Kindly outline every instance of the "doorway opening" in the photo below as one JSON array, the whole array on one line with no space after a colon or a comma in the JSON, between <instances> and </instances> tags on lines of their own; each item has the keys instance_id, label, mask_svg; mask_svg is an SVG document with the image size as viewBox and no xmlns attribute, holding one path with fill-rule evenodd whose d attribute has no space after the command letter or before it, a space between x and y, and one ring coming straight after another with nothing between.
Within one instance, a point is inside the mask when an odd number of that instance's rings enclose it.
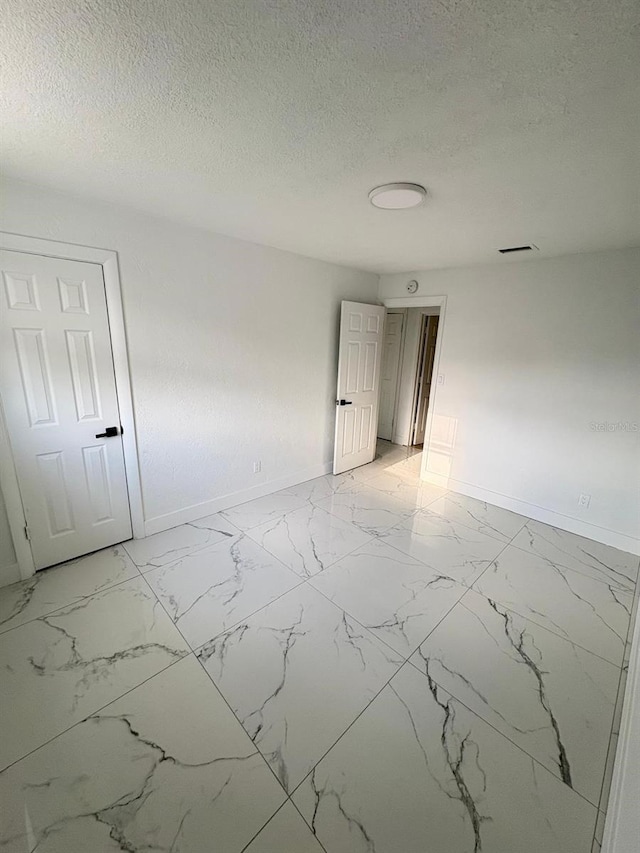
<instances>
[{"instance_id":1,"label":"doorway opening","mask_svg":"<svg viewBox=\"0 0 640 853\"><path fill-rule=\"evenodd\" d=\"M441 305L437 304L415 306L402 301L404 305L396 307L388 304L383 348L380 390L380 412L378 438L380 446L387 449L404 448L406 455L416 456L415 467L422 471L423 461L423 451L428 445L431 418L437 375L435 369L442 325Z\"/></svg>"}]
</instances>

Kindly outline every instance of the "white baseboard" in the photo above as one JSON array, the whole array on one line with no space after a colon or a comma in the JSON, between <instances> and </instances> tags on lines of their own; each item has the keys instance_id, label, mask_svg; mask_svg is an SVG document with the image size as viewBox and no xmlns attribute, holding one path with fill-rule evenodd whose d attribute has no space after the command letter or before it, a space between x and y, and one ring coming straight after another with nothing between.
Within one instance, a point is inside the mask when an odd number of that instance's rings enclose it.
<instances>
[{"instance_id":1,"label":"white baseboard","mask_svg":"<svg viewBox=\"0 0 640 853\"><path fill-rule=\"evenodd\" d=\"M21 580L21 576L18 563L13 563L0 568L0 587L2 587L10 585Z\"/></svg>"},{"instance_id":2,"label":"white baseboard","mask_svg":"<svg viewBox=\"0 0 640 853\"><path fill-rule=\"evenodd\" d=\"M640 539L569 516L496 492L432 472L427 471L421 476L424 480L454 492L475 498L581 536L619 549L640 556Z\"/></svg>"},{"instance_id":3,"label":"white baseboard","mask_svg":"<svg viewBox=\"0 0 640 853\"><path fill-rule=\"evenodd\" d=\"M602 853L637 853L640 834L640 737L640 620L637 616L632 638L626 686L619 734L602 844Z\"/></svg>"},{"instance_id":4,"label":"white baseboard","mask_svg":"<svg viewBox=\"0 0 640 853\"><path fill-rule=\"evenodd\" d=\"M304 469L296 473L249 488L196 504L165 514L145 520L145 535L147 536L196 520L257 498L259 498L324 475L332 471L332 461L321 464Z\"/></svg>"}]
</instances>

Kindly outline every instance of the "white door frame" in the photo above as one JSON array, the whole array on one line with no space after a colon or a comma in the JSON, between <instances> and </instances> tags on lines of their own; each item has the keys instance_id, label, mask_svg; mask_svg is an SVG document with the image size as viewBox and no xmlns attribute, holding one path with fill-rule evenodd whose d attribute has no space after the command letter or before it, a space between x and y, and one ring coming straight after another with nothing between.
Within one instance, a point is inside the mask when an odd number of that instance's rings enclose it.
<instances>
[{"instance_id":1,"label":"white door frame","mask_svg":"<svg viewBox=\"0 0 640 853\"><path fill-rule=\"evenodd\" d=\"M439 322L433 368L433 374L436 378L435 386L432 380L432 386L425 428L425 438L423 446L422 461L420 475L420 479L427 479L427 461L429 453L436 397L439 386L437 381L444 329L447 298L445 295L430 296L397 297L382 299L384 306L389 309L394 308L439 308Z\"/></svg>"},{"instance_id":2,"label":"white door frame","mask_svg":"<svg viewBox=\"0 0 640 853\"><path fill-rule=\"evenodd\" d=\"M135 538L144 538L144 519L133 406L117 252L109 250L37 238L0 231L0 249L98 264L102 267L105 289L115 376L116 391L123 433L122 437L125 469L133 534ZM0 486L4 497L21 579L25 579L35 574L35 566L29 543L25 536L26 521L6 425L0 404Z\"/></svg>"}]
</instances>

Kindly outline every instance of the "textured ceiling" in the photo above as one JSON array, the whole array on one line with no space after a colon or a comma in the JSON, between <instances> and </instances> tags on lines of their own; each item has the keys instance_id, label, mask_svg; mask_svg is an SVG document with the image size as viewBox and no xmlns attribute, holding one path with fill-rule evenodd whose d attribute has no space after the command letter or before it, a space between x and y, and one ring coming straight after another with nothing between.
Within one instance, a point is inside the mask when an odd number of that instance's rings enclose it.
<instances>
[{"instance_id":1,"label":"textured ceiling","mask_svg":"<svg viewBox=\"0 0 640 853\"><path fill-rule=\"evenodd\" d=\"M390 271L497 261L497 247L534 242L544 255L640 244L639 174L640 4L633 0L171 0L9 0L4 4L2 153L6 174L137 208L243 238L366 269ZM413 211L389 212L371 208L366 193L385 181L415 181L429 187L428 204Z\"/></svg>"}]
</instances>

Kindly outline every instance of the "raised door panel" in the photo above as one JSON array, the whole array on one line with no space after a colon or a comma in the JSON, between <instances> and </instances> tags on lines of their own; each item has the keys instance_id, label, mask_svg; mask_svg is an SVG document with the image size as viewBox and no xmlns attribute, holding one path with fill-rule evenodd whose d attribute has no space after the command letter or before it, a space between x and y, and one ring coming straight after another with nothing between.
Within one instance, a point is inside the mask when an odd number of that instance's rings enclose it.
<instances>
[{"instance_id":1,"label":"raised door panel","mask_svg":"<svg viewBox=\"0 0 640 853\"><path fill-rule=\"evenodd\" d=\"M102 418L93 339L92 331L87 330L66 330L65 333L76 412L78 421L96 420Z\"/></svg>"},{"instance_id":2,"label":"raised door panel","mask_svg":"<svg viewBox=\"0 0 640 853\"><path fill-rule=\"evenodd\" d=\"M15 273L4 271L3 278L8 308L11 310L19 310L40 311L40 306L35 275Z\"/></svg>"},{"instance_id":3,"label":"raised door panel","mask_svg":"<svg viewBox=\"0 0 640 853\"><path fill-rule=\"evenodd\" d=\"M51 537L57 537L70 534L76 531L72 509L72 504L67 474L65 468L64 452L60 451L38 454L36 458L38 467L42 498L44 505Z\"/></svg>"},{"instance_id":4,"label":"raised door panel","mask_svg":"<svg viewBox=\"0 0 640 853\"><path fill-rule=\"evenodd\" d=\"M56 424L57 420L45 332L42 328L13 328L13 335L27 417L30 427L38 427Z\"/></svg>"},{"instance_id":5,"label":"raised door panel","mask_svg":"<svg viewBox=\"0 0 640 853\"><path fill-rule=\"evenodd\" d=\"M84 470L91 509L91 519L93 524L102 524L113 519L113 508L107 449L105 445L101 444L82 448Z\"/></svg>"}]
</instances>

